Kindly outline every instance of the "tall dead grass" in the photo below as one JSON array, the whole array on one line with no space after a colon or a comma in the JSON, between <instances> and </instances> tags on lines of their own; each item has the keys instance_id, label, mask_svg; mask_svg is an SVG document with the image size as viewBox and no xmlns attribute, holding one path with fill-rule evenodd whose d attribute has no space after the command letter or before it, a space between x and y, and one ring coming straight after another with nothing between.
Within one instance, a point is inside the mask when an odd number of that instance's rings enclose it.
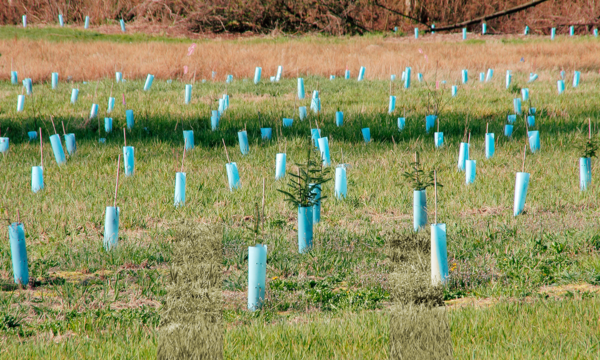
<instances>
[{"instance_id":1,"label":"tall dead grass","mask_svg":"<svg viewBox=\"0 0 600 360\"><path fill-rule=\"evenodd\" d=\"M303 39L280 42L238 40L232 41L201 41L192 56L187 56L188 44L170 44L157 42L126 44L107 42L81 43L58 43L43 41L15 40L0 41L0 79L9 79L11 68L18 71L20 79L30 76L35 82L49 81L51 72L59 72L61 81L71 76L74 81L84 81L113 77L115 71L121 71L126 79L143 79L150 73L158 79L179 79L190 82L195 73L196 81L211 79L211 71L217 71L217 80L223 81L228 73L236 79L252 77L256 66L263 67L263 81L268 81L268 76L275 74L278 65L283 65L285 78L300 75L342 76L346 67L350 68L352 77L356 77L360 66L366 66L366 79L389 79L390 74L400 74L406 66L412 67L412 71L430 74L438 69L439 75L453 81L461 69L469 69L472 79L480 72L492 67L497 78L507 69L517 72L548 72L562 69L597 72L600 65L597 61L600 54L600 46L594 41L564 39L553 41L512 42L504 43L494 36L479 44L465 44L458 40L459 35L435 35L417 41L397 38L354 38L342 41L315 38L311 41ZM188 73L184 75L184 66L188 66Z\"/></svg>"}]
</instances>

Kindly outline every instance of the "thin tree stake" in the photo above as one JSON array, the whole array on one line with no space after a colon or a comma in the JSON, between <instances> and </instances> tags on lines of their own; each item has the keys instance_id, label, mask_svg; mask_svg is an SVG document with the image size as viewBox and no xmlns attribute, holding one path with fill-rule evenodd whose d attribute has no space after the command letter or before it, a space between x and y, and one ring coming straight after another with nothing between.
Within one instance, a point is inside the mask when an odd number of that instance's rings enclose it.
<instances>
[{"instance_id":1,"label":"thin tree stake","mask_svg":"<svg viewBox=\"0 0 600 360\"><path fill-rule=\"evenodd\" d=\"M435 203L435 224L437 224L437 174L435 169L434 172L434 192L435 200L434 205Z\"/></svg>"},{"instance_id":2,"label":"thin tree stake","mask_svg":"<svg viewBox=\"0 0 600 360\"><path fill-rule=\"evenodd\" d=\"M127 146L126 143L126 129L125 127L123 128L124 134L124 144L125 148Z\"/></svg>"},{"instance_id":3,"label":"thin tree stake","mask_svg":"<svg viewBox=\"0 0 600 360\"><path fill-rule=\"evenodd\" d=\"M591 120L592 119L588 118L588 122L589 136L590 141L591 139Z\"/></svg>"},{"instance_id":4,"label":"thin tree stake","mask_svg":"<svg viewBox=\"0 0 600 360\"><path fill-rule=\"evenodd\" d=\"M262 196L262 216L261 220L262 224L262 229L264 232L264 222L265 214L264 216L265 210L265 179L263 176L263 186L262 191L263 189Z\"/></svg>"},{"instance_id":5,"label":"thin tree stake","mask_svg":"<svg viewBox=\"0 0 600 360\"><path fill-rule=\"evenodd\" d=\"M54 122L53 121L53 116L51 116L51 120L55 133L56 135L57 133Z\"/></svg>"},{"instance_id":6,"label":"thin tree stake","mask_svg":"<svg viewBox=\"0 0 600 360\"><path fill-rule=\"evenodd\" d=\"M489 121L486 125L486 135L489 131Z\"/></svg>"},{"instance_id":7,"label":"thin tree stake","mask_svg":"<svg viewBox=\"0 0 600 360\"><path fill-rule=\"evenodd\" d=\"M526 153L527 145L525 145L524 148L524 152L522 166L522 170L523 174L525 172L524 169L525 165Z\"/></svg>"},{"instance_id":8,"label":"thin tree stake","mask_svg":"<svg viewBox=\"0 0 600 360\"><path fill-rule=\"evenodd\" d=\"M20 224L20 213L18 207L17 210L17 224Z\"/></svg>"},{"instance_id":9,"label":"thin tree stake","mask_svg":"<svg viewBox=\"0 0 600 360\"><path fill-rule=\"evenodd\" d=\"M62 120L61 122L63 129L63 134L66 135L66 133L64 123Z\"/></svg>"},{"instance_id":10,"label":"thin tree stake","mask_svg":"<svg viewBox=\"0 0 600 360\"><path fill-rule=\"evenodd\" d=\"M225 139L222 139L226 155L228 162L229 163L231 163L228 153L224 140Z\"/></svg>"},{"instance_id":11,"label":"thin tree stake","mask_svg":"<svg viewBox=\"0 0 600 360\"><path fill-rule=\"evenodd\" d=\"M119 179L119 174L120 164L121 154L119 154L118 159L117 173L116 180L115 193L113 206L116 210L116 205L118 189Z\"/></svg>"},{"instance_id":12,"label":"thin tree stake","mask_svg":"<svg viewBox=\"0 0 600 360\"><path fill-rule=\"evenodd\" d=\"M41 166L43 169L43 145L42 134L42 130L40 126L39 130L40 138L40 144L41 162Z\"/></svg>"},{"instance_id":13,"label":"thin tree stake","mask_svg":"<svg viewBox=\"0 0 600 360\"><path fill-rule=\"evenodd\" d=\"M182 158L182 162L181 171L179 172L183 173L184 166L184 162L186 151L187 139L184 139L184 148Z\"/></svg>"}]
</instances>

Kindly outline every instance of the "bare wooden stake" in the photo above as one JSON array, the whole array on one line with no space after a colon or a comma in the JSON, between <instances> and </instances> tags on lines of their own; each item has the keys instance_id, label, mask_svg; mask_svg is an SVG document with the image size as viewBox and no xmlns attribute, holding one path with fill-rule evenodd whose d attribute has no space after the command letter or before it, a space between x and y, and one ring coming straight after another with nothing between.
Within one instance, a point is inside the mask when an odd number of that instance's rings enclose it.
<instances>
[{"instance_id":1,"label":"bare wooden stake","mask_svg":"<svg viewBox=\"0 0 600 360\"><path fill-rule=\"evenodd\" d=\"M468 140L468 144L470 144L471 132L469 132Z\"/></svg>"},{"instance_id":2,"label":"bare wooden stake","mask_svg":"<svg viewBox=\"0 0 600 360\"><path fill-rule=\"evenodd\" d=\"M113 206L116 210L116 204L118 191L119 177L120 164L121 154L119 154L118 158L118 162L116 180L115 193Z\"/></svg>"},{"instance_id":3,"label":"bare wooden stake","mask_svg":"<svg viewBox=\"0 0 600 360\"><path fill-rule=\"evenodd\" d=\"M265 210L265 179L263 176L262 201L262 219L261 217L262 223L262 230L264 231Z\"/></svg>"},{"instance_id":4,"label":"bare wooden stake","mask_svg":"<svg viewBox=\"0 0 600 360\"><path fill-rule=\"evenodd\" d=\"M486 125L486 135L489 131L489 121Z\"/></svg>"},{"instance_id":5,"label":"bare wooden stake","mask_svg":"<svg viewBox=\"0 0 600 360\"><path fill-rule=\"evenodd\" d=\"M226 155L228 162L229 163L231 163L228 153L224 140L225 139L222 139Z\"/></svg>"},{"instance_id":6,"label":"bare wooden stake","mask_svg":"<svg viewBox=\"0 0 600 360\"><path fill-rule=\"evenodd\" d=\"M41 162L41 166L43 169L43 145L42 134L42 130L40 126L39 130L40 140L40 146Z\"/></svg>"},{"instance_id":7,"label":"bare wooden stake","mask_svg":"<svg viewBox=\"0 0 600 360\"><path fill-rule=\"evenodd\" d=\"M525 145L524 148L523 160L522 165L522 170L523 174L525 172L524 169L525 165L526 153L527 145Z\"/></svg>"},{"instance_id":8,"label":"bare wooden stake","mask_svg":"<svg viewBox=\"0 0 600 360\"><path fill-rule=\"evenodd\" d=\"M55 134L57 134L57 133L54 122L53 121L53 116L50 116L54 131L55 131Z\"/></svg>"},{"instance_id":9,"label":"bare wooden stake","mask_svg":"<svg viewBox=\"0 0 600 360\"><path fill-rule=\"evenodd\" d=\"M183 173L184 166L184 162L186 151L187 139L184 139L184 148L182 158L181 172Z\"/></svg>"},{"instance_id":10,"label":"bare wooden stake","mask_svg":"<svg viewBox=\"0 0 600 360\"><path fill-rule=\"evenodd\" d=\"M61 122L63 130L63 134L66 135L66 133L64 123L62 120Z\"/></svg>"},{"instance_id":11,"label":"bare wooden stake","mask_svg":"<svg viewBox=\"0 0 600 360\"><path fill-rule=\"evenodd\" d=\"M437 173L435 169L434 172L434 194L435 198L434 202L435 206L435 224L437 224Z\"/></svg>"}]
</instances>

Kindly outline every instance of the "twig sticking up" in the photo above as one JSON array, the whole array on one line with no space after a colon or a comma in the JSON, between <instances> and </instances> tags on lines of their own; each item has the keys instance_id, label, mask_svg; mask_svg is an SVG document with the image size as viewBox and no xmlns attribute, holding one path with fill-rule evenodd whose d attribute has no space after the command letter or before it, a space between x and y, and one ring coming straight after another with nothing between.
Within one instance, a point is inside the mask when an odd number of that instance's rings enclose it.
<instances>
[{"instance_id":1,"label":"twig sticking up","mask_svg":"<svg viewBox=\"0 0 600 360\"><path fill-rule=\"evenodd\" d=\"M43 169L43 149L42 130L40 126L39 130L40 140L40 146L41 162L41 166Z\"/></svg>"},{"instance_id":2,"label":"twig sticking up","mask_svg":"<svg viewBox=\"0 0 600 360\"><path fill-rule=\"evenodd\" d=\"M116 205L118 189L119 179L119 174L120 164L121 154L119 154L118 158L118 162L116 180L115 193L113 206L116 210Z\"/></svg>"},{"instance_id":3,"label":"twig sticking up","mask_svg":"<svg viewBox=\"0 0 600 360\"><path fill-rule=\"evenodd\" d=\"M435 205L435 224L437 224L437 173L435 169L434 172L434 193L435 199L434 201Z\"/></svg>"},{"instance_id":4,"label":"twig sticking up","mask_svg":"<svg viewBox=\"0 0 600 360\"><path fill-rule=\"evenodd\" d=\"M54 130L55 134L57 134L57 133L54 122L53 121L53 116L49 117L51 118L51 120Z\"/></svg>"},{"instance_id":5,"label":"twig sticking up","mask_svg":"<svg viewBox=\"0 0 600 360\"><path fill-rule=\"evenodd\" d=\"M124 144L125 148L127 146L126 143L126 129L124 126L123 130L124 134Z\"/></svg>"},{"instance_id":6,"label":"twig sticking up","mask_svg":"<svg viewBox=\"0 0 600 360\"><path fill-rule=\"evenodd\" d=\"M186 151L187 139L184 139L184 148L182 158L182 160L181 171L179 172L183 173L184 166L184 162Z\"/></svg>"},{"instance_id":7,"label":"twig sticking up","mask_svg":"<svg viewBox=\"0 0 600 360\"><path fill-rule=\"evenodd\" d=\"M231 163L228 153L224 140L225 139L222 139L226 155L228 162L229 163Z\"/></svg>"},{"instance_id":8,"label":"twig sticking up","mask_svg":"<svg viewBox=\"0 0 600 360\"><path fill-rule=\"evenodd\" d=\"M264 216L265 202L265 179L263 176L263 185L262 202L262 215L261 219L262 225L262 229L264 232L264 220L265 214Z\"/></svg>"},{"instance_id":9,"label":"twig sticking up","mask_svg":"<svg viewBox=\"0 0 600 360\"><path fill-rule=\"evenodd\" d=\"M20 213L18 207L17 210L17 224L18 224L22 223L20 221Z\"/></svg>"},{"instance_id":10,"label":"twig sticking up","mask_svg":"<svg viewBox=\"0 0 600 360\"><path fill-rule=\"evenodd\" d=\"M522 165L522 171L524 174L525 170L524 169L525 165L526 153L527 145L525 145L524 148L523 160Z\"/></svg>"}]
</instances>

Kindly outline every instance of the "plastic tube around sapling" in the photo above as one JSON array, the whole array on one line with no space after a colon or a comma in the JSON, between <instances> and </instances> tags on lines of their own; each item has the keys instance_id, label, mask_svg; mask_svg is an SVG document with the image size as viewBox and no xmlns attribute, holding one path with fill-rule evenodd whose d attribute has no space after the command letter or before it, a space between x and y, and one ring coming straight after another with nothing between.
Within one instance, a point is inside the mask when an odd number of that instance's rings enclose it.
<instances>
[{"instance_id":1,"label":"plastic tube around sapling","mask_svg":"<svg viewBox=\"0 0 600 360\"><path fill-rule=\"evenodd\" d=\"M144 91L149 91L152 85L154 77L154 75L148 74L147 77L144 87Z\"/></svg>"},{"instance_id":2,"label":"plastic tube around sapling","mask_svg":"<svg viewBox=\"0 0 600 360\"><path fill-rule=\"evenodd\" d=\"M361 66L359 70L359 74L357 80L358 81L360 81L364 80L365 68L364 66Z\"/></svg>"},{"instance_id":3,"label":"plastic tube around sapling","mask_svg":"<svg viewBox=\"0 0 600 360\"><path fill-rule=\"evenodd\" d=\"M17 85L18 83L18 75L17 71L11 71L11 84L13 85Z\"/></svg>"},{"instance_id":4,"label":"plastic tube around sapling","mask_svg":"<svg viewBox=\"0 0 600 360\"><path fill-rule=\"evenodd\" d=\"M414 28L414 33L415 39L418 39L419 35L419 30L418 28Z\"/></svg>"},{"instance_id":5,"label":"plastic tube around sapling","mask_svg":"<svg viewBox=\"0 0 600 360\"><path fill-rule=\"evenodd\" d=\"M392 114L394 112L396 103L396 96L390 96L389 100L388 113L388 114Z\"/></svg>"},{"instance_id":6,"label":"plastic tube around sapling","mask_svg":"<svg viewBox=\"0 0 600 360\"><path fill-rule=\"evenodd\" d=\"M569 29L570 35L570 36L574 36L574 26L570 26L570 31Z\"/></svg>"},{"instance_id":7,"label":"plastic tube around sapling","mask_svg":"<svg viewBox=\"0 0 600 360\"><path fill-rule=\"evenodd\" d=\"M318 139L319 150L321 153L323 165L325 167L331 166L330 152L329 149L328 143L328 139L327 137L323 137Z\"/></svg>"},{"instance_id":8,"label":"plastic tube around sapling","mask_svg":"<svg viewBox=\"0 0 600 360\"><path fill-rule=\"evenodd\" d=\"M76 147L75 134L71 133L64 135L64 139L67 151L67 153L71 156L75 153L76 149Z\"/></svg>"},{"instance_id":9,"label":"plastic tube around sapling","mask_svg":"<svg viewBox=\"0 0 600 360\"><path fill-rule=\"evenodd\" d=\"M579 159L580 169L580 187L581 191L585 191L591 184L592 179L591 170L591 158L587 157L583 157Z\"/></svg>"},{"instance_id":10,"label":"plastic tube around sapling","mask_svg":"<svg viewBox=\"0 0 600 360\"><path fill-rule=\"evenodd\" d=\"M451 88L451 96L454 97L457 95L457 86L453 85Z\"/></svg>"},{"instance_id":11,"label":"plastic tube around sapling","mask_svg":"<svg viewBox=\"0 0 600 360\"><path fill-rule=\"evenodd\" d=\"M265 298L266 278L267 252L267 245L257 244L259 245L248 247L248 309L251 311L255 311L260 309Z\"/></svg>"},{"instance_id":12,"label":"plastic tube around sapling","mask_svg":"<svg viewBox=\"0 0 600 360\"><path fill-rule=\"evenodd\" d=\"M8 152L9 148L9 138L7 137L0 137L0 153L4 154Z\"/></svg>"},{"instance_id":13,"label":"plastic tube around sapling","mask_svg":"<svg viewBox=\"0 0 600 360\"><path fill-rule=\"evenodd\" d=\"M476 160L466 160L465 164L466 172L465 170L466 180L466 184L468 185L474 182L476 178Z\"/></svg>"},{"instance_id":14,"label":"plastic tube around sapling","mask_svg":"<svg viewBox=\"0 0 600 360\"><path fill-rule=\"evenodd\" d=\"M122 81L122 73L120 72L115 72L115 74L116 82L118 83Z\"/></svg>"},{"instance_id":15,"label":"plastic tube around sapling","mask_svg":"<svg viewBox=\"0 0 600 360\"><path fill-rule=\"evenodd\" d=\"M212 114L214 115L211 115L211 129L212 131L216 131L218 129L219 123L219 118L218 114L216 115Z\"/></svg>"},{"instance_id":16,"label":"plastic tube around sapling","mask_svg":"<svg viewBox=\"0 0 600 360\"><path fill-rule=\"evenodd\" d=\"M573 82L573 86L574 88L579 86L580 78L580 73L579 71L575 71L574 73Z\"/></svg>"},{"instance_id":17,"label":"plastic tube around sapling","mask_svg":"<svg viewBox=\"0 0 600 360\"><path fill-rule=\"evenodd\" d=\"M126 31L125 27L125 23L123 19L120 19L120 23L121 31L124 32Z\"/></svg>"},{"instance_id":18,"label":"plastic tube around sapling","mask_svg":"<svg viewBox=\"0 0 600 360\"><path fill-rule=\"evenodd\" d=\"M238 134L238 138L240 146L240 150L243 156L249 153L249 145L248 141L247 132L245 131L239 131Z\"/></svg>"},{"instance_id":19,"label":"plastic tube around sapling","mask_svg":"<svg viewBox=\"0 0 600 360\"><path fill-rule=\"evenodd\" d=\"M23 112L24 108L25 96L23 95L18 95L17 108L17 112Z\"/></svg>"},{"instance_id":20,"label":"plastic tube around sapling","mask_svg":"<svg viewBox=\"0 0 600 360\"><path fill-rule=\"evenodd\" d=\"M262 140L271 140L272 134L272 128L261 128L261 136Z\"/></svg>"},{"instance_id":21,"label":"plastic tube around sapling","mask_svg":"<svg viewBox=\"0 0 600 360\"><path fill-rule=\"evenodd\" d=\"M254 84L258 84L260 81L262 69L261 67L256 67L255 69L254 80Z\"/></svg>"},{"instance_id":22,"label":"plastic tube around sapling","mask_svg":"<svg viewBox=\"0 0 600 360\"><path fill-rule=\"evenodd\" d=\"M60 14L58 15L59 25L61 27L65 26L64 25L64 21L63 16L64 15Z\"/></svg>"},{"instance_id":23,"label":"plastic tube around sapling","mask_svg":"<svg viewBox=\"0 0 600 360\"><path fill-rule=\"evenodd\" d=\"M514 207L513 211L515 217L516 216L522 213L524 208L530 176L530 173L518 172L516 175L515 194L514 203Z\"/></svg>"},{"instance_id":24,"label":"plastic tube around sapling","mask_svg":"<svg viewBox=\"0 0 600 360\"><path fill-rule=\"evenodd\" d=\"M480 82L484 82L485 80L485 74L484 72L480 72L479 80Z\"/></svg>"},{"instance_id":25,"label":"plastic tube around sapling","mask_svg":"<svg viewBox=\"0 0 600 360\"><path fill-rule=\"evenodd\" d=\"M552 28L551 31L551 40L554 40L556 35L556 28Z\"/></svg>"},{"instance_id":26,"label":"plastic tube around sapling","mask_svg":"<svg viewBox=\"0 0 600 360\"><path fill-rule=\"evenodd\" d=\"M435 125L435 121L437 120L437 116L435 115L427 115L426 118L426 132L428 133L430 129L434 127Z\"/></svg>"},{"instance_id":27,"label":"plastic tube around sapling","mask_svg":"<svg viewBox=\"0 0 600 360\"><path fill-rule=\"evenodd\" d=\"M559 80L557 81L557 85L558 93L559 95L563 93L565 89L565 85L563 80Z\"/></svg>"},{"instance_id":28,"label":"plastic tube around sapling","mask_svg":"<svg viewBox=\"0 0 600 360\"><path fill-rule=\"evenodd\" d=\"M124 165L125 175L128 176L133 176L134 174L135 164L134 147L130 146L124 146L123 148L124 160Z\"/></svg>"},{"instance_id":29,"label":"plastic tube around sapling","mask_svg":"<svg viewBox=\"0 0 600 360\"><path fill-rule=\"evenodd\" d=\"M321 137L321 129L311 129L311 137L316 148L319 149L319 143L318 141Z\"/></svg>"},{"instance_id":30,"label":"plastic tube around sapling","mask_svg":"<svg viewBox=\"0 0 600 360\"><path fill-rule=\"evenodd\" d=\"M485 35L487 31L487 25L488 24L484 23L482 25L482 35Z\"/></svg>"},{"instance_id":31,"label":"plastic tube around sapling","mask_svg":"<svg viewBox=\"0 0 600 360\"><path fill-rule=\"evenodd\" d=\"M434 135L434 139L435 147L438 148L442 147L444 142L443 132L435 132Z\"/></svg>"},{"instance_id":32,"label":"plastic tube around sapling","mask_svg":"<svg viewBox=\"0 0 600 360\"><path fill-rule=\"evenodd\" d=\"M134 125L134 115L133 110L126 110L126 121L127 129L133 129Z\"/></svg>"},{"instance_id":33,"label":"plastic tube around sapling","mask_svg":"<svg viewBox=\"0 0 600 360\"><path fill-rule=\"evenodd\" d=\"M110 113L114 110L115 99L114 97L109 97L108 102L107 111L105 112Z\"/></svg>"},{"instance_id":34,"label":"plastic tube around sapling","mask_svg":"<svg viewBox=\"0 0 600 360\"><path fill-rule=\"evenodd\" d=\"M449 276L447 252L446 224L431 224L431 265L432 273L431 271L432 285L437 286L441 284L446 284Z\"/></svg>"},{"instance_id":35,"label":"plastic tube around sapling","mask_svg":"<svg viewBox=\"0 0 600 360\"><path fill-rule=\"evenodd\" d=\"M29 284L29 278L28 263L24 228L23 223L18 223L16 222L9 225L9 237L14 283L26 286Z\"/></svg>"},{"instance_id":36,"label":"plastic tube around sapling","mask_svg":"<svg viewBox=\"0 0 600 360\"><path fill-rule=\"evenodd\" d=\"M465 170L466 162L469 158L469 144L467 143L461 142L460 146L458 162L458 167L459 171L463 171Z\"/></svg>"},{"instance_id":37,"label":"plastic tube around sapling","mask_svg":"<svg viewBox=\"0 0 600 360\"><path fill-rule=\"evenodd\" d=\"M336 111L335 120L336 125L337 127L341 127L343 124L343 112L341 111Z\"/></svg>"},{"instance_id":38,"label":"plastic tube around sapling","mask_svg":"<svg viewBox=\"0 0 600 360\"><path fill-rule=\"evenodd\" d=\"M311 192L315 194L315 203L313 206L313 225L319 223L320 221L320 213L321 205L320 201L321 195L321 185L310 184L308 185L312 188Z\"/></svg>"},{"instance_id":39,"label":"plastic tube around sapling","mask_svg":"<svg viewBox=\"0 0 600 360\"><path fill-rule=\"evenodd\" d=\"M507 70L506 79L506 88L507 90L510 86L512 79L512 73L511 75L510 70Z\"/></svg>"},{"instance_id":40,"label":"plastic tube around sapling","mask_svg":"<svg viewBox=\"0 0 600 360\"><path fill-rule=\"evenodd\" d=\"M399 117L397 120L398 130L401 131L404 129L405 125L405 118L403 117Z\"/></svg>"},{"instance_id":41,"label":"plastic tube around sapling","mask_svg":"<svg viewBox=\"0 0 600 360\"><path fill-rule=\"evenodd\" d=\"M186 178L186 173L181 172L177 172L176 175L175 183L174 204L175 207L184 206L185 204L185 200Z\"/></svg>"},{"instance_id":42,"label":"plastic tube around sapling","mask_svg":"<svg viewBox=\"0 0 600 360\"><path fill-rule=\"evenodd\" d=\"M297 79L298 97L300 99L304 99L305 97L305 91L303 78L299 78Z\"/></svg>"},{"instance_id":43,"label":"plastic tube around sapling","mask_svg":"<svg viewBox=\"0 0 600 360\"><path fill-rule=\"evenodd\" d=\"M507 116L507 120L509 124L513 124L516 120L516 115L514 114Z\"/></svg>"},{"instance_id":44,"label":"plastic tube around sapling","mask_svg":"<svg viewBox=\"0 0 600 360\"><path fill-rule=\"evenodd\" d=\"M31 184L33 193L36 193L44 188L43 173L43 168L40 166L33 166L32 169L32 182Z\"/></svg>"},{"instance_id":45,"label":"plastic tube around sapling","mask_svg":"<svg viewBox=\"0 0 600 360\"><path fill-rule=\"evenodd\" d=\"M185 148L186 150L190 150L194 149L194 134L193 130L184 130L183 132L183 136L185 144Z\"/></svg>"},{"instance_id":46,"label":"plastic tube around sapling","mask_svg":"<svg viewBox=\"0 0 600 360\"><path fill-rule=\"evenodd\" d=\"M66 163L65 153L64 152L60 138L59 134L55 134L50 136L50 140L52 149L57 163L59 165Z\"/></svg>"},{"instance_id":47,"label":"plastic tube around sapling","mask_svg":"<svg viewBox=\"0 0 600 360\"><path fill-rule=\"evenodd\" d=\"M186 84L185 87L185 94L184 98L185 104L189 104L191 102L192 86L191 84Z\"/></svg>"},{"instance_id":48,"label":"plastic tube around sapling","mask_svg":"<svg viewBox=\"0 0 600 360\"><path fill-rule=\"evenodd\" d=\"M293 119L291 118L283 118L283 127L291 127L293 124Z\"/></svg>"},{"instance_id":49,"label":"plastic tube around sapling","mask_svg":"<svg viewBox=\"0 0 600 360\"><path fill-rule=\"evenodd\" d=\"M336 167L335 176L335 197L339 200L347 198L347 178L346 169L344 165L340 165Z\"/></svg>"},{"instance_id":50,"label":"plastic tube around sapling","mask_svg":"<svg viewBox=\"0 0 600 360\"><path fill-rule=\"evenodd\" d=\"M345 79L350 79L350 70L346 69L345 72Z\"/></svg>"},{"instance_id":51,"label":"plastic tube around sapling","mask_svg":"<svg viewBox=\"0 0 600 360\"><path fill-rule=\"evenodd\" d=\"M419 82L423 82L423 77L422 73L418 73L417 75L418 79Z\"/></svg>"},{"instance_id":52,"label":"plastic tube around sapling","mask_svg":"<svg viewBox=\"0 0 600 360\"><path fill-rule=\"evenodd\" d=\"M535 117L534 115L530 115L527 117L528 127L532 127L535 126Z\"/></svg>"},{"instance_id":53,"label":"plastic tube around sapling","mask_svg":"<svg viewBox=\"0 0 600 360\"><path fill-rule=\"evenodd\" d=\"M51 88L53 89L57 89L58 85L58 74L57 72L53 72L51 75Z\"/></svg>"},{"instance_id":54,"label":"plastic tube around sapling","mask_svg":"<svg viewBox=\"0 0 600 360\"><path fill-rule=\"evenodd\" d=\"M427 223L427 209L426 194L426 190L413 190L413 225L414 231L418 231L424 227Z\"/></svg>"},{"instance_id":55,"label":"plastic tube around sapling","mask_svg":"<svg viewBox=\"0 0 600 360\"><path fill-rule=\"evenodd\" d=\"M233 189L237 189L241 187L241 184L238 170L237 165L234 161L230 163L226 164L226 168L228 180L230 191L233 191Z\"/></svg>"},{"instance_id":56,"label":"plastic tube around sapling","mask_svg":"<svg viewBox=\"0 0 600 360\"><path fill-rule=\"evenodd\" d=\"M90 119L93 119L97 117L98 109L98 104L92 104L90 111Z\"/></svg>"},{"instance_id":57,"label":"plastic tube around sapling","mask_svg":"<svg viewBox=\"0 0 600 360\"><path fill-rule=\"evenodd\" d=\"M299 116L300 120L304 120L307 116L307 110L305 106L301 106L300 108L299 106Z\"/></svg>"},{"instance_id":58,"label":"plastic tube around sapling","mask_svg":"<svg viewBox=\"0 0 600 360\"><path fill-rule=\"evenodd\" d=\"M487 159L488 159L492 158L495 152L495 134L493 133L486 133L485 136L485 155Z\"/></svg>"},{"instance_id":59,"label":"plastic tube around sapling","mask_svg":"<svg viewBox=\"0 0 600 360\"><path fill-rule=\"evenodd\" d=\"M522 97L522 101L528 101L529 99L529 89L527 88L522 88L521 91Z\"/></svg>"},{"instance_id":60,"label":"plastic tube around sapling","mask_svg":"<svg viewBox=\"0 0 600 360\"><path fill-rule=\"evenodd\" d=\"M35 131L30 131L29 130L28 135L30 141L33 140L37 139L37 134L39 134Z\"/></svg>"},{"instance_id":61,"label":"plastic tube around sapling","mask_svg":"<svg viewBox=\"0 0 600 360\"><path fill-rule=\"evenodd\" d=\"M86 16L85 19L84 25L84 29L88 29L89 27L89 16Z\"/></svg>"},{"instance_id":62,"label":"plastic tube around sapling","mask_svg":"<svg viewBox=\"0 0 600 360\"><path fill-rule=\"evenodd\" d=\"M108 251L114 248L118 245L119 219L120 209L115 207L107 206L105 213L105 224L104 237L103 244L106 251Z\"/></svg>"},{"instance_id":63,"label":"plastic tube around sapling","mask_svg":"<svg viewBox=\"0 0 600 360\"><path fill-rule=\"evenodd\" d=\"M32 95L32 80L29 78L27 78L23 80L23 84L26 90L26 95Z\"/></svg>"},{"instance_id":64,"label":"plastic tube around sapling","mask_svg":"<svg viewBox=\"0 0 600 360\"><path fill-rule=\"evenodd\" d=\"M286 154L284 153L280 153L276 154L276 166L275 179L277 180L281 179L285 176L286 170Z\"/></svg>"},{"instance_id":65,"label":"plastic tube around sapling","mask_svg":"<svg viewBox=\"0 0 600 360\"><path fill-rule=\"evenodd\" d=\"M275 77L275 81L278 82L280 81L282 74L283 68L280 64L277 69L276 75Z\"/></svg>"},{"instance_id":66,"label":"plastic tube around sapling","mask_svg":"<svg viewBox=\"0 0 600 360\"><path fill-rule=\"evenodd\" d=\"M22 24L25 29L27 26L27 17L28 16L24 15L22 17Z\"/></svg>"},{"instance_id":67,"label":"plastic tube around sapling","mask_svg":"<svg viewBox=\"0 0 600 360\"><path fill-rule=\"evenodd\" d=\"M512 135L513 129L513 125L508 125L508 124L504 126L504 135L507 137L511 137Z\"/></svg>"},{"instance_id":68,"label":"plastic tube around sapling","mask_svg":"<svg viewBox=\"0 0 600 360\"><path fill-rule=\"evenodd\" d=\"M529 114L534 115L536 114L536 108L534 107L530 107L529 110Z\"/></svg>"},{"instance_id":69,"label":"plastic tube around sapling","mask_svg":"<svg viewBox=\"0 0 600 360\"><path fill-rule=\"evenodd\" d=\"M112 132L113 124L112 118L105 118L104 121L105 128L105 132L108 133Z\"/></svg>"},{"instance_id":70,"label":"plastic tube around sapling","mask_svg":"<svg viewBox=\"0 0 600 360\"><path fill-rule=\"evenodd\" d=\"M410 86L411 70L411 68L410 67L406 67L405 72L404 86L407 90Z\"/></svg>"},{"instance_id":71,"label":"plastic tube around sapling","mask_svg":"<svg viewBox=\"0 0 600 360\"><path fill-rule=\"evenodd\" d=\"M468 70L464 69L461 71L462 83L463 84L467 84L468 80Z\"/></svg>"},{"instance_id":72,"label":"plastic tube around sapling","mask_svg":"<svg viewBox=\"0 0 600 360\"><path fill-rule=\"evenodd\" d=\"M521 103L521 99L519 98L514 98L513 101L514 109L515 113L521 115L522 113Z\"/></svg>"},{"instance_id":73,"label":"plastic tube around sapling","mask_svg":"<svg viewBox=\"0 0 600 360\"><path fill-rule=\"evenodd\" d=\"M486 80L484 81L488 82L492 80L493 76L493 71L494 73L493 69L489 68L487 71Z\"/></svg>"},{"instance_id":74,"label":"plastic tube around sapling","mask_svg":"<svg viewBox=\"0 0 600 360\"><path fill-rule=\"evenodd\" d=\"M365 143L369 143L371 141L370 128L363 128L361 130Z\"/></svg>"},{"instance_id":75,"label":"plastic tube around sapling","mask_svg":"<svg viewBox=\"0 0 600 360\"><path fill-rule=\"evenodd\" d=\"M540 142L539 131L529 131L528 134L529 141L530 147L531 152L534 153L540 150Z\"/></svg>"}]
</instances>

